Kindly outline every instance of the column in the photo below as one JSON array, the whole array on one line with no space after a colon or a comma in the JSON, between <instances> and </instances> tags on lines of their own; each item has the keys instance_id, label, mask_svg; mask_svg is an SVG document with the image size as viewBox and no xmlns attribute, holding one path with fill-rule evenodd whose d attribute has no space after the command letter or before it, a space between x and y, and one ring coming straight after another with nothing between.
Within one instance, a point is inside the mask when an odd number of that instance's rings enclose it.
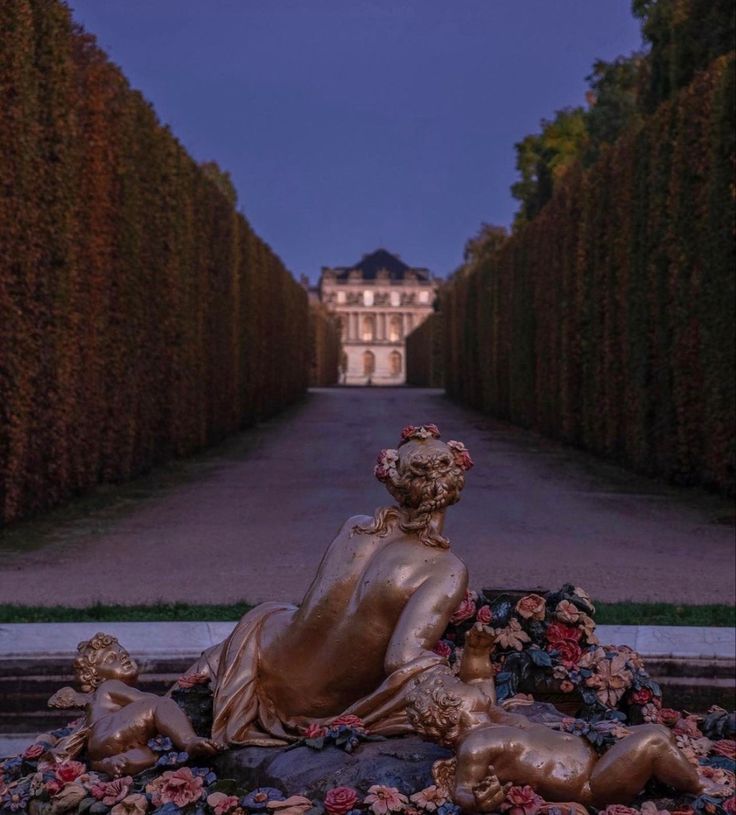
<instances>
[{"instance_id":1,"label":"column","mask_svg":"<svg viewBox=\"0 0 736 815\"><path fill-rule=\"evenodd\" d=\"M381 312L380 317L380 329L379 338L382 340L386 340L387 336L387 327L386 322L387 316L385 312Z\"/></svg>"}]
</instances>

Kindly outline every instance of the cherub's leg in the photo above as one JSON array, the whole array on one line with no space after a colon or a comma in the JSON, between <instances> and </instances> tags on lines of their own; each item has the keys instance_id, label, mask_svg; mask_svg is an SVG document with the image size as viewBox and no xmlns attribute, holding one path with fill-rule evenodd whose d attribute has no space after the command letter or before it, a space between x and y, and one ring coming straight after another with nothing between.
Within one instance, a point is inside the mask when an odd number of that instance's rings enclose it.
<instances>
[{"instance_id":1,"label":"cherub's leg","mask_svg":"<svg viewBox=\"0 0 736 815\"><path fill-rule=\"evenodd\" d=\"M184 750L194 757L215 754L219 749L217 744L210 739L197 736L189 720L183 710L172 700L168 698L159 698L156 703L153 711L155 727L158 733L171 739L175 746L180 750Z\"/></svg>"},{"instance_id":2,"label":"cherub's leg","mask_svg":"<svg viewBox=\"0 0 736 815\"><path fill-rule=\"evenodd\" d=\"M633 732L615 744L596 764L591 777L590 786L593 802L597 807L615 803L628 804L653 778L681 792L697 794L701 791L701 784L696 771L677 747L670 732L661 725L644 725L635 728Z\"/></svg>"},{"instance_id":3,"label":"cherub's leg","mask_svg":"<svg viewBox=\"0 0 736 815\"><path fill-rule=\"evenodd\" d=\"M91 762L91 768L97 772L103 772L114 777L119 777L125 775L135 775L155 765L158 755L146 746L139 746L119 754Z\"/></svg>"}]
</instances>

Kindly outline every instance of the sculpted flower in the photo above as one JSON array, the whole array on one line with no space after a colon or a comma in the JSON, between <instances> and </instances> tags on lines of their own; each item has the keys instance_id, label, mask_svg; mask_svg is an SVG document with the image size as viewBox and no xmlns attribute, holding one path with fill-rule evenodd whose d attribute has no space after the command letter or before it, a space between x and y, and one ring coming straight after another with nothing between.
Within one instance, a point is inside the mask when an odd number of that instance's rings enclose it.
<instances>
[{"instance_id":1,"label":"sculpted flower","mask_svg":"<svg viewBox=\"0 0 736 815\"><path fill-rule=\"evenodd\" d=\"M583 632L586 639L589 644L598 644L598 639L595 633L596 625L593 619L586 614L581 612L577 624Z\"/></svg>"},{"instance_id":2,"label":"sculpted flower","mask_svg":"<svg viewBox=\"0 0 736 815\"><path fill-rule=\"evenodd\" d=\"M647 688L642 688L632 692L631 695L631 700L633 703L643 705L648 703L652 698L652 692Z\"/></svg>"},{"instance_id":3,"label":"sculpted flower","mask_svg":"<svg viewBox=\"0 0 736 815\"><path fill-rule=\"evenodd\" d=\"M713 753L732 759L736 759L736 740L728 739L723 739L714 742L711 749Z\"/></svg>"},{"instance_id":4,"label":"sculpted flower","mask_svg":"<svg viewBox=\"0 0 736 815\"><path fill-rule=\"evenodd\" d=\"M610 804L604 809L600 811L599 815L638 815L638 810L619 804Z\"/></svg>"},{"instance_id":5,"label":"sculpted flower","mask_svg":"<svg viewBox=\"0 0 736 815\"><path fill-rule=\"evenodd\" d=\"M112 806L123 800L128 794L133 781L132 776L127 776L108 782L99 782L91 787L91 794L107 806Z\"/></svg>"},{"instance_id":6,"label":"sculpted flower","mask_svg":"<svg viewBox=\"0 0 736 815\"><path fill-rule=\"evenodd\" d=\"M489 605L482 605L478 610L476 616L476 620L486 625L490 624L492 617L492 613Z\"/></svg>"},{"instance_id":7,"label":"sculpted flower","mask_svg":"<svg viewBox=\"0 0 736 815\"><path fill-rule=\"evenodd\" d=\"M724 791L724 788L729 788L732 792L736 786L736 775L731 771L724 768L698 765L697 770L698 774L707 788L704 792L713 794L713 792Z\"/></svg>"},{"instance_id":8,"label":"sculpted flower","mask_svg":"<svg viewBox=\"0 0 736 815\"><path fill-rule=\"evenodd\" d=\"M389 812L399 812L408 801L407 797L401 793L394 787L389 787L381 785L374 785L369 788L368 793L365 797L363 803L368 804L371 811L376 815L385 815Z\"/></svg>"},{"instance_id":9,"label":"sculpted flower","mask_svg":"<svg viewBox=\"0 0 736 815\"><path fill-rule=\"evenodd\" d=\"M632 679L632 675L626 667L626 660L621 654L611 658L602 659L596 666L594 674L586 680L586 685L596 689L596 694L600 702L609 707L614 707L623 696Z\"/></svg>"},{"instance_id":10,"label":"sculpted flower","mask_svg":"<svg viewBox=\"0 0 736 815\"><path fill-rule=\"evenodd\" d=\"M88 795L85 789L81 784L73 782L67 784L53 797L51 809L52 815L56 815L76 808L80 801Z\"/></svg>"},{"instance_id":11,"label":"sculpted flower","mask_svg":"<svg viewBox=\"0 0 736 815\"><path fill-rule=\"evenodd\" d=\"M303 737L310 740L324 737L327 732L327 728L315 722L311 722L303 731Z\"/></svg>"},{"instance_id":12,"label":"sculpted flower","mask_svg":"<svg viewBox=\"0 0 736 815\"><path fill-rule=\"evenodd\" d=\"M267 810L274 815L304 815L309 810L313 808L313 804L311 800L301 795L293 795L283 800L270 800L267 804ZM242 810L235 810L231 815L241 815Z\"/></svg>"},{"instance_id":13,"label":"sculpted flower","mask_svg":"<svg viewBox=\"0 0 736 815\"><path fill-rule=\"evenodd\" d=\"M145 795L139 794L134 794L126 797L111 809L110 815L144 815L148 807L148 801Z\"/></svg>"},{"instance_id":14,"label":"sculpted flower","mask_svg":"<svg viewBox=\"0 0 736 815\"><path fill-rule=\"evenodd\" d=\"M401 443L404 443L412 439L425 440L429 438L440 438L440 433L436 424L429 424L417 426L409 425L404 427L401 433Z\"/></svg>"},{"instance_id":15,"label":"sculpted flower","mask_svg":"<svg viewBox=\"0 0 736 815\"><path fill-rule=\"evenodd\" d=\"M433 812L447 801L447 791L435 785L432 785L410 796L410 800L417 805L419 809L429 812Z\"/></svg>"},{"instance_id":16,"label":"sculpted flower","mask_svg":"<svg viewBox=\"0 0 736 815\"><path fill-rule=\"evenodd\" d=\"M207 796L207 803L212 809L215 815L224 815L239 805L239 797L232 795L228 795L222 792L214 792Z\"/></svg>"},{"instance_id":17,"label":"sculpted flower","mask_svg":"<svg viewBox=\"0 0 736 815\"><path fill-rule=\"evenodd\" d=\"M544 598L536 594L530 594L520 599L517 603L515 608L517 613L524 619L531 619L540 621L544 620L546 605Z\"/></svg>"},{"instance_id":18,"label":"sculpted flower","mask_svg":"<svg viewBox=\"0 0 736 815\"><path fill-rule=\"evenodd\" d=\"M581 639L582 633L581 629L564 624L560 622L554 622L549 625L546 630L546 637L550 643L558 643L564 641L569 641L577 643Z\"/></svg>"},{"instance_id":19,"label":"sculpted flower","mask_svg":"<svg viewBox=\"0 0 736 815\"><path fill-rule=\"evenodd\" d=\"M181 676L177 681L177 683L181 689L188 689L198 685L207 684L209 681L209 675L205 672L198 673L192 673Z\"/></svg>"},{"instance_id":20,"label":"sculpted flower","mask_svg":"<svg viewBox=\"0 0 736 815\"><path fill-rule=\"evenodd\" d=\"M595 607L589 594L583 589L579 587L574 587L573 592L574 595L582 600L589 608L589 614L595 614Z\"/></svg>"},{"instance_id":21,"label":"sculpted flower","mask_svg":"<svg viewBox=\"0 0 736 815\"><path fill-rule=\"evenodd\" d=\"M560 688L561 692L566 693L570 693L575 689L575 685L571 681L567 680L563 680L560 684Z\"/></svg>"},{"instance_id":22,"label":"sculpted flower","mask_svg":"<svg viewBox=\"0 0 736 815\"><path fill-rule=\"evenodd\" d=\"M503 811L508 811L510 815L535 815L544 801L540 796L535 793L531 786L526 785L524 786L511 786L507 792L505 800L499 808Z\"/></svg>"},{"instance_id":23,"label":"sculpted flower","mask_svg":"<svg viewBox=\"0 0 736 815\"><path fill-rule=\"evenodd\" d=\"M722 806L727 815L736 815L736 796L731 796L723 802Z\"/></svg>"},{"instance_id":24,"label":"sculpted flower","mask_svg":"<svg viewBox=\"0 0 736 815\"><path fill-rule=\"evenodd\" d=\"M546 646L548 651L556 651L564 666L568 669L575 668L582 655L581 647L576 643L571 641L560 641L560 642Z\"/></svg>"},{"instance_id":25,"label":"sculpted flower","mask_svg":"<svg viewBox=\"0 0 736 815\"><path fill-rule=\"evenodd\" d=\"M357 730L365 730L365 724L361 718L353 714L343 714L334 719L330 724L331 727L343 726Z\"/></svg>"},{"instance_id":26,"label":"sculpted flower","mask_svg":"<svg viewBox=\"0 0 736 815\"><path fill-rule=\"evenodd\" d=\"M342 786L331 789L328 791L324 799L324 806L328 815L344 815L356 806L358 798L357 792L353 788Z\"/></svg>"},{"instance_id":27,"label":"sculpted flower","mask_svg":"<svg viewBox=\"0 0 736 815\"><path fill-rule=\"evenodd\" d=\"M450 618L450 624L457 624L466 620L474 616L476 611L476 605L472 591L467 590L465 597L461 602Z\"/></svg>"},{"instance_id":28,"label":"sculpted flower","mask_svg":"<svg viewBox=\"0 0 736 815\"><path fill-rule=\"evenodd\" d=\"M180 808L201 799L203 792L204 779L193 774L190 767L182 767L176 770L165 771L162 775L154 779L146 786L146 790L151 796L152 803L157 807L163 804L172 803Z\"/></svg>"},{"instance_id":29,"label":"sculpted flower","mask_svg":"<svg viewBox=\"0 0 736 815\"><path fill-rule=\"evenodd\" d=\"M42 743L36 742L26 748L23 754L23 758L27 760L33 760L39 757L45 753L47 748Z\"/></svg>"},{"instance_id":30,"label":"sculpted flower","mask_svg":"<svg viewBox=\"0 0 736 815\"><path fill-rule=\"evenodd\" d=\"M254 811L265 810L270 802L276 800L284 800L285 796L279 790L269 787L262 787L257 788L241 799L241 805L248 810Z\"/></svg>"},{"instance_id":31,"label":"sculpted flower","mask_svg":"<svg viewBox=\"0 0 736 815\"><path fill-rule=\"evenodd\" d=\"M513 649L519 651L523 649L524 643L530 642L530 637L522 628L518 620L512 618L506 628L493 630L498 645L504 649Z\"/></svg>"},{"instance_id":32,"label":"sculpted flower","mask_svg":"<svg viewBox=\"0 0 736 815\"><path fill-rule=\"evenodd\" d=\"M56 779L62 784L73 782L81 775L86 772L86 766L81 762L69 760L56 765L54 772Z\"/></svg>"},{"instance_id":33,"label":"sculpted flower","mask_svg":"<svg viewBox=\"0 0 736 815\"><path fill-rule=\"evenodd\" d=\"M450 448L452 452L455 465L466 471L472 468L474 464L468 450L462 442L454 440L447 441L448 448Z\"/></svg>"},{"instance_id":34,"label":"sculpted flower","mask_svg":"<svg viewBox=\"0 0 736 815\"><path fill-rule=\"evenodd\" d=\"M449 643L445 640L440 640L433 649L433 652L448 660L452 653L452 649Z\"/></svg>"},{"instance_id":35,"label":"sculpted flower","mask_svg":"<svg viewBox=\"0 0 736 815\"><path fill-rule=\"evenodd\" d=\"M702 737L702 732L699 727L699 718L694 715L689 715L679 719L675 726L674 731L676 735L685 735L695 739Z\"/></svg>"},{"instance_id":36,"label":"sculpted flower","mask_svg":"<svg viewBox=\"0 0 736 815\"><path fill-rule=\"evenodd\" d=\"M563 622L571 624L577 623L581 615L581 613L573 603L567 600L564 600L557 604L555 611L555 616Z\"/></svg>"},{"instance_id":37,"label":"sculpted flower","mask_svg":"<svg viewBox=\"0 0 736 815\"><path fill-rule=\"evenodd\" d=\"M377 463L374 469L374 474L377 479L382 482L398 479L398 472L397 468L399 455L397 449L382 449L377 456Z\"/></svg>"},{"instance_id":38,"label":"sculpted flower","mask_svg":"<svg viewBox=\"0 0 736 815\"><path fill-rule=\"evenodd\" d=\"M672 728L676 725L680 718L680 713L674 709L666 708L659 709L658 717L659 723L671 728Z\"/></svg>"}]
</instances>

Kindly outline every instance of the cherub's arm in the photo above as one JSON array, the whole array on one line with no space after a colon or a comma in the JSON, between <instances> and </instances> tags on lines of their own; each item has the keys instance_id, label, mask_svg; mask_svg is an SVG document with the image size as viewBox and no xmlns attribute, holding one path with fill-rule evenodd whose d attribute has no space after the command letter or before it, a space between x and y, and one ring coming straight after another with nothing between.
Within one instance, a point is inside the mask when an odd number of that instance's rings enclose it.
<instances>
[{"instance_id":1,"label":"cherub's arm","mask_svg":"<svg viewBox=\"0 0 736 815\"><path fill-rule=\"evenodd\" d=\"M447 626L451 616L464 597L467 587L467 570L460 561L456 560L452 568L443 575L430 577L416 590L406 605L395 628L387 650L385 661L385 669L388 674L418 657L430 654Z\"/></svg>"},{"instance_id":2,"label":"cherub's arm","mask_svg":"<svg viewBox=\"0 0 736 815\"><path fill-rule=\"evenodd\" d=\"M82 693L67 685L55 692L49 699L47 703L49 707L59 709L66 709L83 708L92 700L92 694Z\"/></svg>"},{"instance_id":3,"label":"cherub's arm","mask_svg":"<svg viewBox=\"0 0 736 815\"><path fill-rule=\"evenodd\" d=\"M494 705L496 701L494 676L490 658L495 640L492 629L479 622L466 633L462 659L459 671L459 677L464 683L478 685Z\"/></svg>"}]
</instances>

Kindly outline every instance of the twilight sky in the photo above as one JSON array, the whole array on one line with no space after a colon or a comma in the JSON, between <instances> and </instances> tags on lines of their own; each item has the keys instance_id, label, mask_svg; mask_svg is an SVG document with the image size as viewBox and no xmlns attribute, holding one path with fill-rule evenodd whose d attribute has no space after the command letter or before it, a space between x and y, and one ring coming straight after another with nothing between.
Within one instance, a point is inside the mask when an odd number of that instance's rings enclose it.
<instances>
[{"instance_id":1,"label":"twilight sky","mask_svg":"<svg viewBox=\"0 0 736 815\"><path fill-rule=\"evenodd\" d=\"M293 272L316 279L322 265L349 265L380 245L444 277L460 263L464 243L484 221L508 226L517 206L508 189L515 179L513 145L559 108L583 103L586 77L595 58L610 59L640 47L639 29L628 0L70 0L74 14L149 101L197 161L214 159L233 176L242 211Z\"/></svg>"}]
</instances>

